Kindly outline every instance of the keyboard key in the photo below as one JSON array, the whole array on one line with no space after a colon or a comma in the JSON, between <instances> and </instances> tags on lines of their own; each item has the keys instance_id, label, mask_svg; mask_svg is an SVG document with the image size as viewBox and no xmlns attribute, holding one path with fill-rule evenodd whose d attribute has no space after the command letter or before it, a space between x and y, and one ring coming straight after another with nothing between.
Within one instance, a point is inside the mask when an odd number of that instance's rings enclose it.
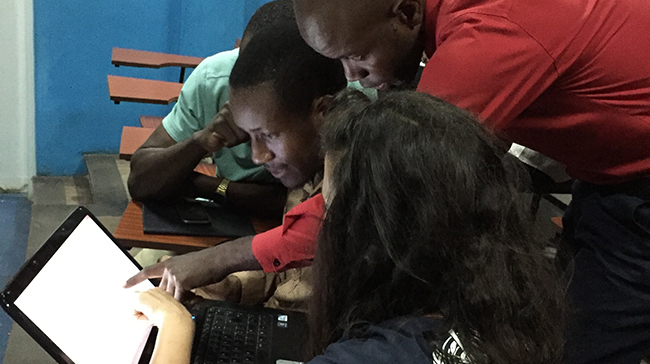
<instances>
[{"instance_id":1,"label":"keyboard key","mask_svg":"<svg viewBox=\"0 0 650 364\"><path fill-rule=\"evenodd\" d=\"M207 309L204 325L199 334L198 346L194 363L245 364L262 363L269 354L269 328L276 316L271 315L214 307Z\"/></svg>"}]
</instances>

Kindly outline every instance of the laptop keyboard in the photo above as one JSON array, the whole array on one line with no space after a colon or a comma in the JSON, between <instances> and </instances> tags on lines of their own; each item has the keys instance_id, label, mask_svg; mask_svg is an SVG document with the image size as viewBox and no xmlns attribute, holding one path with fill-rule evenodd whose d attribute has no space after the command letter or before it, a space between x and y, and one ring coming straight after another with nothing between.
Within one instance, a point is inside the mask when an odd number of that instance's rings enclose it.
<instances>
[{"instance_id":1,"label":"laptop keyboard","mask_svg":"<svg viewBox=\"0 0 650 364\"><path fill-rule=\"evenodd\" d=\"M254 364L267 362L270 354L270 330L273 318L270 314L242 311L235 309L219 307L209 307L206 312L205 320L201 332L196 334L200 336L193 364Z\"/></svg>"}]
</instances>

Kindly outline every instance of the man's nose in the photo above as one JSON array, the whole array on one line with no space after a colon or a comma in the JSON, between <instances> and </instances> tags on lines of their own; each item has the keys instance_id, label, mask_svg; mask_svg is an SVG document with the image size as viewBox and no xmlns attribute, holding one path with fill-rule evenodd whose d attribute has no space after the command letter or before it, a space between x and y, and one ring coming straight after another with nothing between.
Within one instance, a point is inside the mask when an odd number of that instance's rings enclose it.
<instances>
[{"instance_id":1,"label":"man's nose","mask_svg":"<svg viewBox=\"0 0 650 364\"><path fill-rule=\"evenodd\" d=\"M252 148L251 157L252 161L257 165L261 165L266 163L270 161L274 158L274 154L271 152L263 141L258 140L258 138L253 138L251 141L251 150Z\"/></svg>"},{"instance_id":2,"label":"man's nose","mask_svg":"<svg viewBox=\"0 0 650 364\"><path fill-rule=\"evenodd\" d=\"M345 76L348 82L352 82L360 80L368 76L369 72L365 69L361 67L354 61L347 59L343 59L341 60L344 70Z\"/></svg>"}]
</instances>

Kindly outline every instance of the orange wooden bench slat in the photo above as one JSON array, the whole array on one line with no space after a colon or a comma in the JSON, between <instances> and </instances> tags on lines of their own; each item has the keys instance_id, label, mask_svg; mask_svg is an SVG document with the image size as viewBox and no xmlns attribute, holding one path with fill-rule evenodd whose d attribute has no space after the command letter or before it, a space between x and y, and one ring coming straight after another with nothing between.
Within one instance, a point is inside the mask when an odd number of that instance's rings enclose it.
<instances>
[{"instance_id":1,"label":"orange wooden bench slat","mask_svg":"<svg viewBox=\"0 0 650 364\"><path fill-rule=\"evenodd\" d=\"M551 217L551 220L557 232L562 232L563 228L563 222L562 217L558 217L560 216L556 217Z\"/></svg>"},{"instance_id":2,"label":"orange wooden bench slat","mask_svg":"<svg viewBox=\"0 0 650 364\"><path fill-rule=\"evenodd\" d=\"M112 51L112 64L118 66L146 67L149 68L176 67L181 67L194 68L204 59L200 57L187 56L147 51L114 47Z\"/></svg>"},{"instance_id":3,"label":"orange wooden bench slat","mask_svg":"<svg viewBox=\"0 0 650 364\"><path fill-rule=\"evenodd\" d=\"M120 145L119 158L121 159L130 160L133 154L149 137L153 133L154 129L138 127L124 126L122 132Z\"/></svg>"},{"instance_id":4,"label":"orange wooden bench slat","mask_svg":"<svg viewBox=\"0 0 650 364\"><path fill-rule=\"evenodd\" d=\"M211 163L203 163L203 162L198 164L194 170L195 171L209 176L213 176L213 178L216 174L216 165Z\"/></svg>"},{"instance_id":5,"label":"orange wooden bench slat","mask_svg":"<svg viewBox=\"0 0 650 364\"><path fill-rule=\"evenodd\" d=\"M147 128L152 128L154 129L161 125L164 118L165 117L153 116L141 115L139 120L142 127Z\"/></svg>"},{"instance_id":6,"label":"orange wooden bench slat","mask_svg":"<svg viewBox=\"0 0 650 364\"><path fill-rule=\"evenodd\" d=\"M107 77L110 99L115 102L123 102L121 101L161 104L168 104L177 100L183 84L175 82L162 81L109 75Z\"/></svg>"}]
</instances>

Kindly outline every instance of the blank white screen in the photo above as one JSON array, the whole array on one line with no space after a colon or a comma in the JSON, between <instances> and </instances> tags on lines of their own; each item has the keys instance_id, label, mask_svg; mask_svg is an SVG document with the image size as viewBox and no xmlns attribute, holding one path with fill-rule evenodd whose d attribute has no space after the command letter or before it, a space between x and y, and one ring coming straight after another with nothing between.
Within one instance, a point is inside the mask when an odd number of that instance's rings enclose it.
<instances>
[{"instance_id":1,"label":"blank white screen","mask_svg":"<svg viewBox=\"0 0 650 364\"><path fill-rule=\"evenodd\" d=\"M133 291L143 291L154 287L148 280L127 290L122 287L127 279L138 272L137 268L91 218L86 216L15 302L16 306L58 346L76 364L104 363L109 364L133 363L151 326L148 322L136 319L133 314Z\"/></svg>"}]
</instances>

